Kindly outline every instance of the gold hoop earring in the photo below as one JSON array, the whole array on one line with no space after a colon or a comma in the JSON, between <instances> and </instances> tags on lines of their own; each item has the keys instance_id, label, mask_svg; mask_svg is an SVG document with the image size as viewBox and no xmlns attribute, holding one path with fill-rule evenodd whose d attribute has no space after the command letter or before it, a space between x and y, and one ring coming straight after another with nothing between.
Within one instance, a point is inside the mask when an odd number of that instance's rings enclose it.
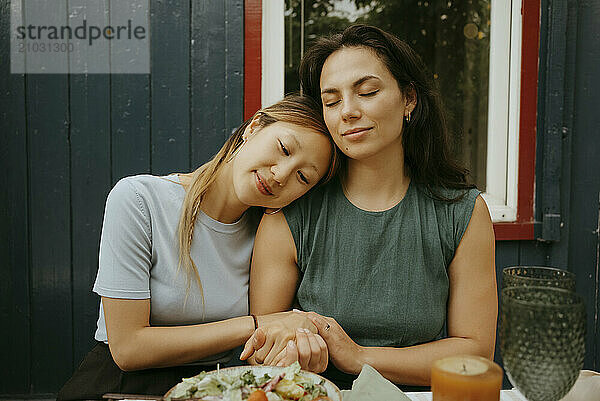
<instances>
[{"instance_id":1,"label":"gold hoop earring","mask_svg":"<svg viewBox=\"0 0 600 401\"><path fill-rule=\"evenodd\" d=\"M409 113L405 116L405 120L407 124L410 123L411 119L411 112L407 112Z\"/></svg>"},{"instance_id":2,"label":"gold hoop earring","mask_svg":"<svg viewBox=\"0 0 600 401\"><path fill-rule=\"evenodd\" d=\"M274 211L268 212L266 208L263 213L266 215L273 215L281 211L282 209L283 208L280 208L276 209Z\"/></svg>"},{"instance_id":3,"label":"gold hoop earring","mask_svg":"<svg viewBox=\"0 0 600 401\"><path fill-rule=\"evenodd\" d=\"M236 157L236 156L242 148L245 145L246 141L244 138L242 142L230 156L226 161L226 163L228 163Z\"/></svg>"}]
</instances>

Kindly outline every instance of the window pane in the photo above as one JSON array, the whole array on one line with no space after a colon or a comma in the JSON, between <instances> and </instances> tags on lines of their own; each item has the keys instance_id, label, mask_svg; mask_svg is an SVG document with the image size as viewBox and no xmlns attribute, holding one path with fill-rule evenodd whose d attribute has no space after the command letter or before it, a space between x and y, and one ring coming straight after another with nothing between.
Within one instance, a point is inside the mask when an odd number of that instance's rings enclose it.
<instances>
[{"instance_id":1,"label":"window pane","mask_svg":"<svg viewBox=\"0 0 600 401\"><path fill-rule=\"evenodd\" d=\"M285 22L286 42L285 93L299 91L298 66L303 50L308 48L316 37L338 31L353 23L364 23L377 26L408 42L423 59L439 86L448 114L452 138L453 152L469 169L479 189L485 190L487 139L487 121L489 68L490 0L443 1L387 0L286 0Z\"/></svg>"}]
</instances>

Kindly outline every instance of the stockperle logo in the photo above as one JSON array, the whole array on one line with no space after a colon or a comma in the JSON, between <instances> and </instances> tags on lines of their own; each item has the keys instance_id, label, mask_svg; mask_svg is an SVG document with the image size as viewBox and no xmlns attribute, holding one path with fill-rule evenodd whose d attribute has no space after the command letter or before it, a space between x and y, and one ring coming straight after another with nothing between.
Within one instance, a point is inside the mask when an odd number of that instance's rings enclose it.
<instances>
[{"instance_id":1,"label":"stockperle logo","mask_svg":"<svg viewBox=\"0 0 600 401\"><path fill-rule=\"evenodd\" d=\"M11 0L11 72L22 74L86 74L95 73L148 74L150 70L149 54L150 42L148 0Z\"/></svg>"}]
</instances>

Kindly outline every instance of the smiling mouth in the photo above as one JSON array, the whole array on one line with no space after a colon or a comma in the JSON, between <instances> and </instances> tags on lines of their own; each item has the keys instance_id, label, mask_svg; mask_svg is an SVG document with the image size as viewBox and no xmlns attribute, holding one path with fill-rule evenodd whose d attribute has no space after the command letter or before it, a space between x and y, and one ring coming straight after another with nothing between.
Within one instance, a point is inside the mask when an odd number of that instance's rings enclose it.
<instances>
[{"instance_id":1,"label":"smiling mouth","mask_svg":"<svg viewBox=\"0 0 600 401\"><path fill-rule=\"evenodd\" d=\"M355 138L357 138L370 131L374 127L367 127L365 128L357 128L345 131L342 135L342 137Z\"/></svg>"},{"instance_id":2,"label":"smiling mouth","mask_svg":"<svg viewBox=\"0 0 600 401\"><path fill-rule=\"evenodd\" d=\"M258 190L263 194L272 196L273 194L270 188L261 178L257 171L254 172L255 176L255 183Z\"/></svg>"},{"instance_id":3,"label":"smiling mouth","mask_svg":"<svg viewBox=\"0 0 600 401\"><path fill-rule=\"evenodd\" d=\"M367 127L363 128L357 128L345 131L342 135L343 136L351 135L359 133L364 133L362 132L368 131L372 129L372 127Z\"/></svg>"}]
</instances>

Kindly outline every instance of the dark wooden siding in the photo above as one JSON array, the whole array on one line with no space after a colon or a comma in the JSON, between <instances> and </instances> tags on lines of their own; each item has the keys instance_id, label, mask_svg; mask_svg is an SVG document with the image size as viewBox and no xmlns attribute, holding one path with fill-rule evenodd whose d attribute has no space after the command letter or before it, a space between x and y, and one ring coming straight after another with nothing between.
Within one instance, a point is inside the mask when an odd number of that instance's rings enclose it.
<instances>
[{"instance_id":1,"label":"dark wooden siding","mask_svg":"<svg viewBox=\"0 0 600 401\"><path fill-rule=\"evenodd\" d=\"M600 300L598 295L600 270L599 250L600 246L600 115L597 111L600 103L600 82L597 78L600 55L600 0L583 2L552 0L542 0L537 132L535 217L537 222L536 237L550 240L526 241L498 241L496 255L497 276L499 285L501 268L514 265L547 265L569 270L576 274L576 290L584 299L587 315L586 352L584 368L600 371ZM558 215L560 220L543 221L546 213ZM497 346L496 359L501 360ZM542 226L549 223L550 228Z\"/></svg>"},{"instance_id":2,"label":"dark wooden siding","mask_svg":"<svg viewBox=\"0 0 600 401\"><path fill-rule=\"evenodd\" d=\"M73 75L70 80L70 105L71 125L70 139L71 183L72 255L72 261L73 351L72 367L78 365L80 356L88 351L92 343L89 333L98 314L98 298L90 293L90 284L95 278L97 267L97 256L104 204L107 189L111 187L110 102L109 77L105 75Z\"/></svg>"},{"instance_id":3,"label":"dark wooden siding","mask_svg":"<svg viewBox=\"0 0 600 401\"><path fill-rule=\"evenodd\" d=\"M207 5L213 2L192 2L192 19L191 30L192 34L191 55L192 68L191 73L191 111L192 128L191 129L192 165L196 165L214 154L239 123L243 115L243 44L243 1L228 0L216 7ZM209 138L205 134L206 129L214 133L215 138ZM227 47L222 45L225 39ZM214 71L222 71L215 75Z\"/></svg>"},{"instance_id":4,"label":"dark wooden siding","mask_svg":"<svg viewBox=\"0 0 600 401\"><path fill-rule=\"evenodd\" d=\"M8 24L4 23L10 19L10 1L2 1L0 5L0 189L0 256L0 336L2 361L11 368L3 369L4 374L0 386L0 393L26 392L29 388L31 351L30 344L31 307L30 292L30 244L28 202L28 151L25 92L25 80L23 75L10 75L10 44L8 40Z\"/></svg>"},{"instance_id":5,"label":"dark wooden siding","mask_svg":"<svg viewBox=\"0 0 600 401\"><path fill-rule=\"evenodd\" d=\"M145 75L11 75L9 53L10 0L0 0L0 211L0 306L3 373L0 377L0 395L54 394L66 380L92 345L100 300L91 291L97 268L98 249L105 199L112 185L122 177L142 173L163 174L179 171L189 171L212 156L243 117L243 1L152 0L150 5L151 49L151 75Z\"/></svg>"},{"instance_id":6,"label":"dark wooden siding","mask_svg":"<svg viewBox=\"0 0 600 401\"><path fill-rule=\"evenodd\" d=\"M541 244L538 258L547 264L567 269L577 274L577 292L583 296L587 312L587 327L585 368L600 370L600 332L598 287L599 267L599 229L600 168L600 117L596 110L600 101L600 82L596 79L600 57L600 28L596 22L600 14L600 0L582 2L570 1L544 0L542 4L542 40L540 48L540 84L539 88L538 143L536 169L537 197L544 200L550 199L551 208L536 200L536 220L544 221L543 214L548 212L559 213L559 225L549 230L539 230L542 236L549 231L558 235L556 239ZM544 138L558 136L559 141L553 139L550 147ZM556 168L548 169L546 165L554 163ZM560 74L548 73L558 70ZM555 98L563 98L559 103Z\"/></svg>"},{"instance_id":7,"label":"dark wooden siding","mask_svg":"<svg viewBox=\"0 0 600 401\"><path fill-rule=\"evenodd\" d=\"M568 36L572 39L568 46L577 48L571 60L573 87L570 96L572 122L568 125L571 144L569 151L570 161L570 169L565 172L570 179L570 185L566 188L562 188L562 196L570 199L569 214L570 233L567 246L569 267L578 274L577 289L585 298L588 320L587 318L586 365L600 372L600 300L599 293L600 261L600 116L598 109L600 103L600 81L598 77L600 56L600 0L594 0L583 2L569 2L571 11L576 12L577 21L575 31Z\"/></svg>"},{"instance_id":8,"label":"dark wooden siding","mask_svg":"<svg viewBox=\"0 0 600 401\"><path fill-rule=\"evenodd\" d=\"M99 300L91 291L97 268L97 254L105 198L112 185L123 176L141 173L161 174L189 170L211 156L235 126L242 121L243 49L243 1L220 2L172 0L151 1L151 75L71 75L41 76L10 74L8 30L10 0L0 0L0 324L0 351L4 368L0 380L0 395L55 393L92 345ZM598 285L600 166L600 113L600 82L597 78L597 67L600 63L600 0L567 3L567 46L564 77L564 106L560 186L552 196L559 199L561 218L560 241L498 241L496 259L499 284L501 268L519 264L541 264L567 268L577 274L577 289L585 298L588 315L586 368L600 370L600 339ZM554 27L548 13L555 1L543 0L540 57L540 80L536 172L536 220L542 221L542 191L544 152L553 150L541 147L546 129L547 67L548 37Z\"/></svg>"}]
</instances>

